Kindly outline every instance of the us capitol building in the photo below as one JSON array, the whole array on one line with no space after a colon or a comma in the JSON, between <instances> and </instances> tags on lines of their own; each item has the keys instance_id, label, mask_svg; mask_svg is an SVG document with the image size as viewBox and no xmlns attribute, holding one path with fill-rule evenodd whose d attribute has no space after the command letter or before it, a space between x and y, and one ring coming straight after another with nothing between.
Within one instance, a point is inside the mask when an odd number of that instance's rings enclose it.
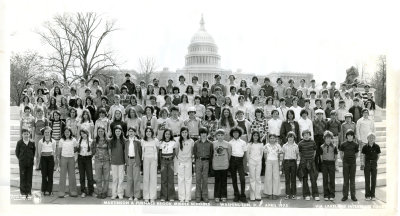
<instances>
[{"instance_id":1,"label":"us capitol building","mask_svg":"<svg viewBox=\"0 0 400 216\"><path fill-rule=\"evenodd\" d=\"M188 47L188 52L185 58L185 65L182 69L177 69L176 72L171 71L167 68L165 68L161 71L154 73L153 76L158 78L161 83L167 83L168 79L173 79L174 83L178 83L178 78L180 75L184 75L186 79L185 83L190 84L193 76L197 76L199 79L199 84L206 80L210 83L210 85L214 83L214 77L217 73L221 75L221 82L227 82L228 78L232 73L232 71L228 69L224 69L220 67L221 57L218 53L218 48L212 36L206 31L203 17L202 15L200 22L200 29L192 36L191 41ZM262 75L257 75L259 78L259 82L263 82L263 78L267 76L270 77L272 83L275 83L277 77L283 77L284 82L291 78L295 80L298 85L300 79L304 78L308 83L314 76L310 73L282 72L274 72L274 73ZM243 79L250 83L251 83L251 78L256 74L252 73L245 73L238 69L234 74L236 78L236 83Z\"/></svg>"}]
</instances>

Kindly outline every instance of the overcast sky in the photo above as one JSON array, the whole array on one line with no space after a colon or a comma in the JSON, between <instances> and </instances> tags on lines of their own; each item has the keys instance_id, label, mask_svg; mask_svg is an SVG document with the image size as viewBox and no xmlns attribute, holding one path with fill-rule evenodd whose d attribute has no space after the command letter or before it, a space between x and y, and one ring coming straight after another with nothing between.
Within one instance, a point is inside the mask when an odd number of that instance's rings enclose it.
<instances>
[{"instance_id":1,"label":"overcast sky","mask_svg":"<svg viewBox=\"0 0 400 216\"><path fill-rule=\"evenodd\" d=\"M136 69L139 57L154 57L160 70L165 66L174 71L184 66L184 60L191 37L198 30L201 13L204 17L206 30L212 35L219 49L222 68L236 70L240 68L244 72L263 74L282 71L305 72L313 73L316 80L328 80L343 81L345 77L345 70L351 66L365 64L367 73L372 74L375 70L377 56L386 53L394 40L400 38L399 34L392 33L393 23L396 8L382 1L374 4L361 1L350 1L326 3L326 1L217 1L213 0L181 1L113 1L37 0L12 0L6 5L8 12L10 36L9 48L13 51L37 50L43 55L49 51L33 31L57 13L80 11L95 11L110 19L115 19L120 30L111 34L106 44L118 53L120 62L126 62L120 67L126 69Z\"/></svg>"}]
</instances>

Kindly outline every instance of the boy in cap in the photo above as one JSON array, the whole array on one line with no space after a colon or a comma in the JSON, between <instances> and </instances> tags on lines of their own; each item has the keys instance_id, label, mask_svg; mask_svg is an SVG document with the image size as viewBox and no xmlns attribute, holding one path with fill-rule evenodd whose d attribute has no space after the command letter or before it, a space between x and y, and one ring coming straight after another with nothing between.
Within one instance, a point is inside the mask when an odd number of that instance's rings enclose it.
<instances>
[{"instance_id":1,"label":"boy in cap","mask_svg":"<svg viewBox=\"0 0 400 216\"><path fill-rule=\"evenodd\" d=\"M339 144L339 137L341 126L341 124L337 117L336 111L332 109L331 114L331 118L327 123L327 127L326 129L332 133L332 140L331 140L334 146L337 147ZM339 167L336 161L335 166L336 171L339 171Z\"/></svg>"},{"instance_id":2,"label":"boy in cap","mask_svg":"<svg viewBox=\"0 0 400 216\"><path fill-rule=\"evenodd\" d=\"M365 196L366 200L375 200L375 192L377 173L377 162L379 158L381 151L379 146L375 142L375 134L371 132L370 132L367 137L368 141L368 144L363 147L361 152L365 159L364 160L365 166L364 170L365 184Z\"/></svg>"},{"instance_id":3,"label":"boy in cap","mask_svg":"<svg viewBox=\"0 0 400 216\"><path fill-rule=\"evenodd\" d=\"M346 134L345 136L346 131L350 129L354 131L355 133L356 129L356 125L352 120L353 117L351 113L347 113L343 116L345 117L345 122L341 124L341 127L339 137L339 147L340 145L340 144L346 141Z\"/></svg>"},{"instance_id":4,"label":"boy in cap","mask_svg":"<svg viewBox=\"0 0 400 216\"><path fill-rule=\"evenodd\" d=\"M216 83L211 86L211 92L214 93L216 92L216 87L219 87L222 93L222 96L226 96L226 87L222 84L221 84L220 80L221 82L221 76L218 74L217 74L214 76L215 82Z\"/></svg>"},{"instance_id":5,"label":"boy in cap","mask_svg":"<svg viewBox=\"0 0 400 216\"><path fill-rule=\"evenodd\" d=\"M189 118L183 122L186 127L188 127L189 133L189 137L195 141L197 141L199 138L199 130L201 121L200 119L196 117L196 111L195 107L190 107L188 108L188 112Z\"/></svg>"},{"instance_id":6,"label":"boy in cap","mask_svg":"<svg viewBox=\"0 0 400 216\"><path fill-rule=\"evenodd\" d=\"M367 137L369 133L375 133L375 129L374 122L370 119L369 118L369 113L368 109L364 108L362 111L362 113L363 117L358 120L356 124L356 129L357 139L359 143L360 147L360 150L362 150L363 146L367 144L369 142L368 141ZM360 156L360 160L361 164L360 169L363 170L364 168L364 156L362 153Z\"/></svg>"},{"instance_id":7,"label":"boy in cap","mask_svg":"<svg viewBox=\"0 0 400 216\"><path fill-rule=\"evenodd\" d=\"M316 118L313 122L313 128L314 136L314 140L317 146L318 149L324 142L323 136L325 131L327 127L327 121L323 118L324 113L325 112L320 109L316 110ZM317 168L318 171L321 172L321 163L319 155L319 152L317 152L317 157L315 157L315 164Z\"/></svg>"},{"instance_id":8,"label":"boy in cap","mask_svg":"<svg viewBox=\"0 0 400 216\"><path fill-rule=\"evenodd\" d=\"M232 153L232 146L228 142L224 140L225 135L225 131L222 129L218 129L215 134L216 137L216 141L214 141L212 146L213 150L212 161L212 165L214 172L215 177L214 196L215 202L226 202L227 196L227 172L229 167L229 163Z\"/></svg>"},{"instance_id":9,"label":"boy in cap","mask_svg":"<svg viewBox=\"0 0 400 216\"><path fill-rule=\"evenodd\" d=\"M208 129L203 127L202 126L199 130L200 135L200 139L195 142L193 150L193 154L195 159L196 185L196 190L195 194L196 198L196 202L200 202L202 200L207 203L208 201L208 176L210 161L212 157L213 153L213 144L207 139L208 135Z\"/></svg>"},{"instance_id":10,"label":"boy in cap","mask_svg":"<svg viewBox=\"0 0 400 216\"><path fill-rule=\"evenodd\" d=\"M125 81L121 86L125 85L126 86L128 90L128 94L131 95L136 93L136 87L134 83L134 81L133 83L130 79L131 75L128 73L126 73L125 76L126 80Z\"/></svg>"},{"instance_id":11,"label":"boy in cap","mask_svg":"<svg viewBox=\"0 0 400 216\"><path fill-rule=\"evenodd\" d=\"M344 180L343 187L343 196L342 201L346 201L348 198L349 187L350 185L350 190L351 198L353 201L357 201L355 187L356 162L356 158L358 157L359 147L359 146L354 140L355 135L353 130L349 129L346 133L346 141L342 143L339 147L340 152L340 156L342 160L343 166L343 176Z\"/></svg>"},{"instance_id":12,"label":"boy in cap","mask_svg":"<svg viewBox=\"0 0 400 216\"><path fill-rule=\"evenodd\" d=\"M322 163L323 181L324 197L325 202L329 200L333 201L335 197L335 164L337 160L337 155L338 153L337 146L332 142L333 134L332 132L327 130L324 134L324 143L319 149L321 159Z\"/></svg>"},{"instance_id":13,"label":"boy in cap","mask_svg":"<svg viewBox=\"0 0 400 216\"><path fill-rule=\"evenodd\" d=\"M308 129L302 132L303 140L299 142L298 147L299 148L300 160L299 169L301 169L302 177L303 183L302 181L303 189L303 196L305 200L310 201L310 191L308 181L308 177L310 177L311 184L312 188L312 194L315 200L319 202L319 194L317 184L318 173L315 162L317 156L316 154L317 146L315 142L311 138L311 133Z\"/></svg>"}]
</instances>

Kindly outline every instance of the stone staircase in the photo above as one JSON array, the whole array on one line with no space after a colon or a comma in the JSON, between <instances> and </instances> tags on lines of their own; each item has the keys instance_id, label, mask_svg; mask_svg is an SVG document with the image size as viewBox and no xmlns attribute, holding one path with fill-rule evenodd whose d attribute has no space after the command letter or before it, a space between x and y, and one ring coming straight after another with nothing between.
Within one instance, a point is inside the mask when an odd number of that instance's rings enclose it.
<instances>
[{"instance_id":1,"label":"stone staircase","mask_svg":"<svg viewBox=\"0 0 400 216\"><path fill-rule=\"evenodd\" d=\"M375 119L376 135L376 142L381 148L382 153L378 163L377 186L386 186L386 154L387 150L386 139L386 110L381 110L376 114L380 115ZM19 172L18 161L15 155L15 151L16 143L19 139L19 118L18 109L12 106L10 116L10 159L10 183L12 187L19 187ZM360 169L360 162L358 157L357 163L356 180L356 188L361 189L365 187L365 182L363 173ZM336 191L342 191L343 184L342 163L339 158L339 172L336 172ZM41 175L40 171L33 170L33 190L40 190L41 184ZM209 176L209 198L213 199L214 183L214 178ZM55 171L54 174L54 183L53 190L58 192L59 178L59 172ZM228 178L228 197L229 199L233 198L233 190L231 178ZM323 192L322 173L319 173L317 184L321 195ZM297 180L297 194L301 196L302 186L301 182ZM280 177L281 187L281 191L284 195L285 186L284 177ZM249 191L249 178L246 176L246 194L248 197ZM195 176L193 176L192 191L192 197L194 200L195 184ZM160 184L161 182L160 175L158 175L157 182L157 190L159 195L160 189ZM111 195L111 181L112 176L111 175L108 195ZM79 188L79 174L76 174L77 183ZM175 175L175 187L177 192L177 178ZM126 178L123 184L125 189ZM262 182L264 182L264 177L262 177Z\"/></svg>"}]
</instances>

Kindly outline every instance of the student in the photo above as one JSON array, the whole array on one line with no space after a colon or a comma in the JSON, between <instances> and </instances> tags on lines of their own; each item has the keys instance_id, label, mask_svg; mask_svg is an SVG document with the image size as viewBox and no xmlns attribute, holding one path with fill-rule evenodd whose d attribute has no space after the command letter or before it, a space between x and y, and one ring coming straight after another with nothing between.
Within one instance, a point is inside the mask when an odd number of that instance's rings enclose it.
<instances>
[{"instance_id":1,"label":"student","mask_svg":"<svg viewBox=\"0 0 400 216\"><path fill-rule=\"evenodd\" d=\"M96 89L95 96L94 98L93 96L93 101L94 105L98 108L97 109L102 106L102 94L103 94L101 90L99 88L97 91Z\"/></svg>"},{"instance_id":2,"label":"student","mask_svg":"<svg viewBox=\"0 0 400 216\"><path fill-rule=\"evenodd\" d=\"M289 79L288 81L289 85L288 89L289 87L291 89L291 93L294 97L296 94L297 90L294 85L295 83L296 82L292 79Z\"/></svg>"},{"instance_id":3,"label":"student","mask_svg":"<svg viewBox=\"0 0 400 216\"><path fill-rule=\"evenodd\" d=\"M274 103L274 99L270 96L266 98L266 105L264 107L264 113L266 117L267 120L270 120L272 117L272 111L276 109L276 107L272 104Z\"/></svg>"},{"instance_id":4,"label":"student","mask_svg":"<svg viewBox=\"0 0 400 216\"><path fill-rule=\"evenodd\" d=\"M109 109L110 111L110 106L108 104L108 98L106 96L102 96L101 99L101 106L98 106L97 109L97 116L99 116L99 111L102 107L103 108L106 110L106 117L108 117Z\"/></svg>"},{"instance_id":5,"label":"student","mask_svg":"<svg viewBox=\"0 0 400 216\"><path fill-rule=\"evenodd\" d=\"M316 97L316 91L312 90L311 89L310 95L310 99L309 97L310 103L310 108L314 109L316 106L316 100L318 100Z\"/></svg>"},{"instance_id":6,"label":"student","mask_svg":"<svg viewBox=\"0 0 400 216\"><path fill-rule=\"evenodd\" d=\"M300 85L297 91L297 96L299 92L299 89L302 93L301 92L303 100L304 100L304 98L308 97L308 89L309 88L305 87L305 83L306 83L305 79L301 79L300 81ZM301 106L300 103L299 105ZM300 100L300 97L299 98Z\"/></svg>"},{"instance_id":7,"label":"student","mask_svg":"<svg viewBox=\"0 0 400 216\"><path fill-rule=\"evenodd\" d=\"M367 137L369 133L375 133L375 129L374 122L370 119L369 118L369 112L367 108L364 108L362 111L362 115L363 117L358 120L356 124L356 129L357 139L359 143L360 147L360 150L362 150L363 146L367 144L369 142L368 141ZM360 156L360 162L361 164L360 169L363 170L365 165L364 162L364 156L362 153Z\"/></svg>"},{"instance_id":8,"label":"student","mask_svg":"<svg viewBox=\"0 0 400 216\"><path fill-rule=\"evenodd\" d=\"M80 129L79 133L80 135L79 141L78 144L78 160L79 174L81 189L81 197L83 198L87 196L85 195L93 196L94 194L94 189L93 185L94 183L93 179L92 156L92 152L90 147L92 144L92 140L89 136L89 132L85 129ZM87 178L88 182L87 180L88 187L87 192L85 189L85 178Z\"/></svg>"},{"instance_id":9,"label":"student","mask_svg":"<svg viewBox=\"0 0 400 216\"><path fill-rule=\"evenodd\" d=\"M260 131L261 141L265 143L264 140L267 140L266 137L268 130L268 125L266 119L264 118L264 114L262 109L258 108L255 111L255 119L252 121L251 126L251 132L256 131Z\"/></svg>"},{"instance_id":10,"label":"student","mask_svg":"<svg viewBox=\"0 0 400 216\"><path fill-rule=\"evenodd\" d=\"M182 127L180 131L180 135L179 140L177 153L178 169L178 195L180 202L189 202L191 199L192 172L192 158L194 142L189 136L189 131L187 127Z\"/></svg>"},{"instance_id":11,"label":"student","mask_svg":"<svg viewBox=\"0 0 400 216\"><path fill-rule=\"evenodd\" d=\"M350 129L354 131L355 133L356 129L356 124L352 121L352 117L353 117L351 113L346 113L345 116L345 121L346 122L342 123L339 136L339 147L340 145L340 144L346 141L346 134L345 136L346 131Z\"/></svg>"},{"instance_id":12,"label":"student","mask_svg":"<svg viewBox=\"0 0 400 216\"><path fill-rule=\"evenodd\" d=\"M299 98L296 96L294 96L292 101L292 105L289 109L293 110L295 113L295 120L298 121L301 117L300 113L302 109L303 108L299 106L298 103Z\"/></svg>"},{"instance_id":13,"label":"student","mask_svg":"<svg viewBox=\"0 0 400 216\"><path fill-rule=\"evenodd\" d=\"M299 125L297 121L294 121L294 111L292 110L288 110L285 116L286 120L282 122L280 133L280 138L282 139L282 143L286 143L287 141L286 137L289 132L292 131L295 133L295 141L297 144L300 140L300 138Z\"/></svg>"},{"instance_id":14,"label":"student","mask_svg":"<svg viewBox=\"0 0 400 216\"><path fill-rule=\"evenodd\" d=\"M44 103L43 97L44 99L43 95L42 97L38 97L37 100L37 102L33 110L33 113L36 118L37 116L37 111L38 109L42 109L43 114L46 114L47 112L47 108L45 104ZM45 115L44 117L46 117Z\"/></svg>"},{"instance_id":15,"label":"student","mask_svg":"<svg viewBox=\"0 0 400 216\"><path fill-rule=\"evenodd\" d=\"M130 99L130 95L128 95L128 90L126 86L124 84L121 88L120 100L122 105L125 107L127 107L128 103L129 105Z\"/></svg>"},{"instance_id":16,"label":"student","mask_svg":"<svg viewBox=\"0 0 400 216\"><path fill-rule=\"evenodd\" d=\"M283 98L285 96L285 92L286 88L283 85L283 83L282 78L278 77L276 83L277 81L277 86L275 88L276 92L277 91L279 98Z\"/></svg>"},{"instance_id":17,"label":"student","mask_svg":"<svg viewBox=\"0 0 400 216\"><path fill-rule=\"evenodd\" d=\"M379 146L375 142L375 137L374 133L370 132L367 137L368 141L368 144L367 144L363 147L361 152L364 156L364 162L365 166L364 170L365 184L365 197L366 201L371 200L375 201L375 192L377 173L377 162L379 159L381 151Z\"/></svg>"},{"instance_id":18,"label":"student","mask_svg":"<svg viewBox=\"0 0 400 216\"><path fill-rule=\"evenodd\" d=\"M195 142L193 149L193 154L195 159L196 177L196 190L195 194L197 203L203 201L207 204L209 202L208 197L208 177L210 162L211 156L212 158L213 152L212 143L208 139L208 132L207 128L201 127L199 129L200 139Z\"/></svg>"},{"instance_id":19,"label":"student","mask_svg":"<svg viewBox=\"0 0 400 216\"><path fill-rule=\"evenodd\" d=\"M111 120L115 117L114 116L116 110L120 110L122 112L122 116L125 116L125 110L124 106L120 104L120 96L118 95L114 95L113 97L114 101L113 105L110 108L108 115L110 120ZM108 97L109 99L111 98L109 97Z\"/></svg>"},{"instance_id":20,"label":"student","mask_svg":"<svg viewBox=\"0 0 400 216\"><path fill-rule=\"evenodd\" d=\"M341 124L345 122L345 115L348 111L345 107L345 102L344 100L340 100L339 102L339 106L336 110L337 115L337 119L339 120Z\"/></svg>"},{"instance_id":21,"label":"student","mask_svg":"<svg viewBox=\"0 0 400 216\"><path fill-rule=\"evenodd\" d=\"M229 142L232 148L232 154L230 162L230 170L232 179L232 183L234 190L234 202L240 202L247 203L245 192L245 180L244 165L244 161L248 162L247 161L246 153L247 151L247 146L246 142L241 139L240 138L242 134L242 130L237 127L233 127L230 131L230 136L233 138ZM237 183L237 173L239 173L240 183L241 187L239 191Z\"/></svg>"},{"instance_id":22,"label":"student","mask_svg":"<svg viewBox=\"0 0 400 216\"><path fill-rule=\"evenodd\" d=\"M334 97L332 98L333 106L331 106L335 109L338 109L339 107L339 103L342 99L340 95L340 93L337 89L334 94Z\"/></svg>"},{"instance_id":23,"label":"student","mask_svg":"<svg viewBox=\"0 0 400 216\"><path fill-rule=\"evenodd\" d=\"M317 150L320 151L320 155L322 163L323 181L324 199L325 201L329 201L329 200L333 201L335 197L335 165L337 158L338 151L337 149L337 145L334 144L332 140L333 138L333 133L328 130L324 132L324 144Z\"/></svg>"},{"instance_id":24,"label":"student","mask_svg":"<svg viewBox=\"0 0 400 216\"><path fill-rule=\"evenodd\" d=\"M202 87L198 82L198 78L197 76L193 76L192 79L192 85L191 83L192 87L193 85L194 95L200 95Z\"/></svg>"},{"instance_id":25,"label":"student","mask_svg":"<svg viewBox=\"0 0 400 216\"><path fill-rule=\"evenodd\" d=\"M180 93L180 89L179 88L175 86L174 88L173 86L173 94L172 103L176 106L181 103Z\"/></svg>"},{"instance_id":26,"label":"student","mask_svg":"<svg viewBox=\"0 0 400 216\"><path fill-rule=\"evenodd\" d=\"M328 100L327 98L325 105L326 103L326 108L324 110L326 118L331 118L330 115L331 111L335 109L332 107L332 100L328 98Z\"/></svg>"},{"instance_id":27,"label":"student","mask_svg":"<svg viewBox=\"0 0 400 216\"><path fill-rule=\"evenodd\" d=\"M269 142L264 146L264 150L266 165L265 173L264 188L264 193L267 194L267 198L270 199L275 200L279 198L281 190L280 189L280 177L279 173L280 167L279 168L280 160L280 154L282 153L282 149L280 145L276 142L276 135L274 134L269 134Z\"/></svg>"},{"instance_id":28,"label":"student","mask_svg":"<svg viewBox=\"0 0 400 216\"><path fill-rule=\"evenodd\" d=\"M65 198L66 177L68 173L69 196L73 197L77 197L77 189L75 173L75 153L77 149L78 145L76 139L72 137L72 129L67 127L64 131L61 139L59 143L58 155L60 159L60 176L59 189L58 198Z\"/></svg>"},{"instance_id":29,"label":"student","mask_svg":"<svg viewBox=\"0 0 400 216\"><path fill-rule=\"evenodd\" d=\"M310 105L310 98L309 100L308 98L304 100L304 108L303 108L308 114L307 116L312 122L315 118L315 114L314 110Z\"/></svg>"},{"instance_id":30,"label":"student","mask_svg":"<svg viewBox=\"0 0 400 216\"><path fill-rule=\"evenodd\" d=\"M125 143L125 162L127 166L126 170L127 176L127 186L126 190L130 201L135 200L133 201L137 201L141 198L140 175L140 169L141 165L142 151L141 142L137 138L136 129L132 127L128 127L128 138Z\"/></svg>"},{"instance_id":31,"label":"student","mask_svg":"<svg viewBox=\"0 0 400 216\"><path fill-rule=\"evenodd\" d=\"M353 116L353 120L355 123L361 118L363 114L362 113L362 106L361 108L359 104L359 100L358 98L354 98L353 101L353 105L349 110L349 111Z\"/></svg>"},{"instance_id":32,"label":"student","mask_svg":"<svg viewBox=\"0 0 400 216\"><path fill-rule=\"evenodd\" d=\"M311 133L311 137L313 137L313 123L308 117L308 113L307 111L303 109L300 113L300 119L298 121L299 127L299 131L301 135L304 130L309 130Z\"/></svg>"},{"instance_id":33,"label":"student","mask_svg":"<svg viewBox=\"0 0 400 216\"><path fill-rule=\"evenodd\" d=\"M209 96L210 102L207 106L208 107L212 107L214 110L215 116L217 120L219 120L221 115L222 110L221 107L216 104L216 100L217 100L216 96L212 94L212 95Z\"/></svg>"},{"instance_id":34,"label":"student","mask_svg":"<svg viewBox=\"0 0 400 216\"><path fill-rule=\"evenodd\" d=\"M220 120L219 118L218 126L219 130L221 128L225 130L226 131L230 130L232 128L236 125L230 110L231 109L225 108L222 110L222 114ZM232 138L228 135L230 134L225 134L225 140L228 141Z\"/></svg>"},{"instance_id":35,"label":"student","mask_svg":"<svg viewBox=\"0 0 400 216\"><path fill-rule=\"evenodd\" d=\"M53 176L55 163L56 149L56 142L55 140L51 138L52 129L48 126L47 126L42 129L43 139L40 140L38 146L39 155L42 178L41 191L44 196L48 195L53 196L53 191L52 193L53 185Z\"/></svg>"},{"instance_id":36,"label":"student","mask_svg":"<svg viewBox=\"0 0 400 216\"><path fill-rule=\"evenodd\" d=\"M312 92L314 92L314 96L316 97L320 97L320 90L316 87L316 83L314 79L313 79L310 81L311 85L308 89L308 91L309 95L306 96L310 96L312 99L312 95L311 97Z\"/></svg>"},{"instance_id":37,"label":"student","mask_svg":"<svg viewBox=\"0 0 400 216\"><path fill-rule=\"evenodd\" d=\"M200 119L200 120L204 119L205 111L205 106L201 104L201 100L200 96L196 95L194 98L194 106L196 110L196 117Z\"/></svg>"},{"instance_id":38,"label":"student","mask_svg":"<svg viewBox=\"0 0 400 216\"><path fill-rule=\"evenodd\" d=\"M146 136L145 135L145 130L147 127L151 127L154 132L156 130L157 122L157 118L154 114L154 110L153 106L146 106L144 110L144 114L142 117L141 121L142 137Z\"/></svg>"},{"instance_id":39,"label":"student","mask_svg":"<svg viewBox=\"0 0 400 216\"><path fill-rule=\"evenodd\" d=\"M299 157L299 150L297 145L295 142L296 135L293 131L289 131L286 138L288 142L284 144L282 148L283 158L283 167L285 179L285 190L286 194L285 198L286 200L290 198L294 200L297 199L296 194L297 194L296 190L296 183L297 165L297 161Z\"/></svg>"},{"instance_id":40,"label":"student","mask_svg":"<svg viewBox=\"0 0 400 216\"><path fill-rule=\"evenodd\" d=\"M24 114L21 119L20 124L20 131L22 132L22 129L26 129L31 133L33 130L35 123L35 118L31 115L32 110L29 106L25 106L24 110ZM30 134L30 139L32 138L32 134ZM21 139L22 137L22 133L20 135Z\"/></svg>"},{"instance_id":41,"label":"student","mask_svg":"<svg viewBox=\"0 0 400 216\"><path fill-rule=\"evenodd\" d=\"M48 116L50 120L52 120L53 114L54 111L58 110L58 107L56 103L56 99L53 97L51 97L49 101L49 104L47 110L46 116ZM79 101L82 102L82 100ZM83 105L81 104L80 104L81 106Z\"/></svg>"},{"instance_id":42,"label":"student","mask_svg":"<svg viewBox=\"0 0 400 216\"><path fill-rule=\"evenodd\" d=\"M111 150L111 160L112 184L112 195L111 199L113 200L118 197L121 201L123 199L124 191L122 184L124 180L124 175L125 153L125 145L126 141L125 141L123 129L120 125L116 125L112 130L112 139L110 140Z\"/></svg>"},{"instance_id":43,"label":"student","mask_svg":"<svg viewBox=\"0 0 400 216\"><path fill-rule=\"evenodd\" d=\"M181 99L180 105L179 103L178 106L180 113L180 119L184 120L183 121L187 120L189 116L188 115L188 111L189 107L191 107L190 103L189 105L188 96L186 94L182 94Z\"/></svg>"},{"instance_id":44,"label":"student","mask_svg":"<svg viewBox=\"0 0 400 216\"><path fill-rule=\"evenodd\" d=\"M217 129L217 127L218 121L217 121L215 116L213 107L207 107L206 111L205 112L205 116L204 120L201 121L201 126L203 127L208 128L208 140L213 141L215 140L215 133Z\"/></svg>"},{"instance_id":45,"label":"student","mask_svg":"<svg viewBox=\"0 0 400 216\"><path fill-rule=\"evenodd\" d=\"M192 85L188 85L185 91L186 94L188 98L188 104L191 106L195 105L194 104L194 91Z\"/></svg>"},{"instance_id":46,"label":"student","mask_svg":"<svg viewBox=\"0 0 400 216\"><path fill-rule=\"evenodd\" d=\"M94 126L92 118L89 110L85 109L82 113L82 116L81 121L78 126L78 128L79 132L82 128L90 133L88 134L90 139L93 139L94 135ZM80 135L79 133L78 135Z\"/></svg>"},{"instance_id":47,"label":"student","mask_svg":"<svg viewBox=\"0 0 400 216\"><path fill-rule=\"evenodd\" d=\"M292 105L293 98L292 89L291 87L287 87L286 92L284 99L285 99L285 103L287 107L291 107Z\"/></svg>"},{"instance_id":48,"label":"student","mask_svg":"<svg viewBox=\"0 0 400 216\"><path fill-rule=\"evenodd\" d=\"M225 135L225 131L222 129L218 129L215 135L217 140L213 142L213 155L212 164L214 172L215 177L214 196L215 202L226 202L227 196L227 172L229 167L229 163L232 153L232 147L228 142L224 140Z\"/></svg>"},{"instance_id":49,"label":"student","mask_svg":"<svg viewBox=\"0 0 400 216\"><path fill-rule=\"evenodd\" d=\"M136 96L134 95L133 94L130 98L130 101L128 105L126 106L125 110L126 112L124 113L128 114L128 109L130 108L134 108L136 111L139 119L140 118L141 118L144 112L142 105L138 104L138 100Z\"/></svg>"},{"instance_id":50,"label":"student","mask_svg":"<svg viewBox=\"0 0 400 216\"><path fill-rule=\"evenodd\" d=\"M209 103L209 99L210 99L208 95L208 89L206 88L202 88L201 92L200 103L201 104L205 106L207 106Z\"/></svg>"},{"instance_id":51,"label":"student","mask_svg":"<svg viewBox=\"0 0 400 216\"><path fill-rule=\"evenodd\" d=\"M96 179L97 199L105 199L107 196L109 186L110 170L111 148L110 141L106 137L106 128L102 126L98 126L96 129L96 135L91 147L94 158L94 163L95 169Z\"/></svg>"},{"instance_id":52,"label":"student","mask_svg":"<svg viewBox=\"0 0 400 216\"><path fill-rule=\"evenodd\" d=\"M251 124L244 116L244 112L242 110L238 110L236 113L236 118L235 118L237 126L242 129L243 133L241 137L241 139L242 139L247 142L248 141L250 140L250 134Z\"/></svg>"},{"instance_id":53,"label":"student","mask_svg":"<svg viewBox=\"0 0 400 216\"><path fill-rule=\"evenodd\" d=\"M261 180L261 172L263 152L264 147L262 142L261 141L261 137L259 132L257 131L253 131L249 142L247 154L247 158L249 159L248 164L249 164L250 184L250 201L261 201L261 189L262 185Z\"/></svg>"},{"instance_id":54,"label":"student","mask_svg":"<svg viewBox=\"0 0 400 216\"><path fill-rule=\"evenodd\" d=\"M278 108L277 106L277 109L279 113L279 117L283 122L287 120L287 113L289 109L290 108L286 107L286 102L284 98L280 98L279 100L280 104ZM294 113L293 116L294 118Z\"/></svg>"},{"instance_id":55,"label":"student","mask_svg":"<svg viewBox=\"0 0 400 216\"><path fill-rule=\"evenodd\" d=\"M311 138L311 133L308 129L302 132L303 140L299 142L298 147L299 148L300 160L299 169L301 170L303 182L302 181L303 189L303 196L305 200L310 201L310 191L308 181L308 177L310 178L312 189L312 195L315 200L319 202L319 194L317 184L318 172L316 166L315 161L317 146L315 142Z\"/></svg>"},{"instance_id":56,"label":"student","mask_svg":"<svg viewBox=\"0 0 400 216\"><path fill-rule=\"evenodd\" d=\"M105 130L106 134L108 134L108 130L110 123L110 121L106 116L107 113L105 108L100 108L98 114L99 112L99 118L95 121L94 128L94 137L97 137L97 131L99 127L103 127Z\"/></svg>"},{"instance_id":57,"label":"student","mask_svg":"<svg viewBox=\"0 0 400 216\"><path fill-rule=\"evenodd\" d=\"M157 166L159 143L158 139L153 137L155 134L153 129L150 127L146 127L144 131L144 137L142 141L142 145L143 171L143 197L145 202L149 202L154 203L157 196Z\"/></svg>"},{"instance_id":58,"label":"student","mask_svg":"<svg viewBox=\"0 0 400 216\"><path fill-rule=\"evenodd\" d=\"M38 145L39 141L43 138L41 131L44 127L49 126L49 120L44 117L44 113L42 109L38 107L37 111L36 118L34 123L32 132L33 134L33 138L35 145L35 149L38 149ZM35 169L38 170L40 169L40 161L39 152L37 151L35 151L35 161L34 166L35 164Z\"/></svg>"},{"instance_id":59,"label":"student","mask_svg":"<svg viewBox=\"0 0 400 216\"><path fill-rule=\"evenodd\" d=\"M345 101L345 107L347 111L353 106L353 98L350 97L351 94L347 91L346 90L345 96L343 100Z\"/></svg>"},{"instance_id":60,"label":"student","mask_svg":"<svg viewBox=\"0 0 400 216\"><path fill-rule=\"evenodd\" d=\"M60 119L60 114L58 110L57 110L53 112L53 117L50 123L50 126L52 130L52 138L56 143L56 148L58 148L58 145L59 141L61 138L62 133L65 129L65 122ZM55 164L54 169L60 168L59 167L59 162L56 156L55 158Z\"/></svg>"},{"instance_id":61,"label":"student","mask_svg":"<svg viewBox=\"0 0 400 216\"><path fill-rule=\"evenodd\" d=\"M339 143L339 137L341 126L341 124L337 117L337 112L334 110L332 110L331 113L331 119L327 122L326 129L332 133L332 142L335 147L338 147ZM336 159L335 166L336 171L339 171L339 167Z\"/></svg>"},{"instance_id":62,"label":"student","mask_svg":"<svg viewBox=\"0 0 400 216\"><path fill-rule=\"evenodd\" d=\"M161 166L161 190L160 194L161 202L168 200L171 202L173 202L175 198L174 173L174 158L176 154L176 143L174 139L172 129L166 128L163 133L160 145L160 150L161 150L160 154Z\"/></svg>"},{"instance_id":63,"label":"student","mask_svg":"<svg viewBox=\"0 0 400 216\"><path fill-rule=\"evenodd\" d=\"M183 75L180 75L178 79L179 81L178 88L180 93L184 93L185 92L187 88L187 84L185 82L186 79L185 78ZM175 91L174 92L175 94Z\"/></svg>"},{"instance_id":64,"label":"student","mask_svg":"<svg viewBox=\"0 0 400 216\"><path fill-rule=\"evenodd\" d=\"M348 199L349 187L349 183L350 185L350 192L352 201L357 202L355 186L356 163L356 158L358 157L359 147L359 146L354 140L355 135L353 130L350 129L346 131L346 141L342 143L339 147L340 152L340 156L343 162L343 176L344 180L343 187L343 196L342 201L346 201Z\"/></svg>"},{"instance_id":65,"label":"student","mask_svg":"<svg viewBox=\"0 0 400 216\"><path fill-rule=\"evenodd\" d=\"M195 141L197 141L199 137L199 129L201 121L200 119L196 117L196 109L193 107L189 107L187 111L189 116L189 118L188 119L184 121L184 125L188 128L189 133L189 137Z\"/></svg>"},{"instance_id":66,"label":"student","mask_svg":"<svg viewBox=\"0 0 400 216\"><path fill-rule=\"evenodd\" d=\"M314 140L317 146L317 150L322 145L324 141L323 139L323 135L327 127L327 122L324 118L323 120L324 113L325 112L319 109L315 112L317 117L313 122ZM315 159L315 164L317 168L318 171L321 172L321 163L319 155L319 151L318 150Z\"/></svg>"},{"instance_id":67,"label":"student","mask_svg":"<svg viewBox=\"0 0 400 216\"><path fill-rule=\"evenodd\" d=\"M158 140L161 140L165 129L166 122L168 118L169 114L169 112L167 108L162 108L160 112L160 115L158 119L157 118L156 128L156 132L157 136L156 136Z\"/></svg>"},{"instance_id":68,"label":"student","mask_svg":"<svg viewBox=\"0 0 400 216\"><path fill-rule=\"evenodd\" d=\"M20 185L20 194L23 196L27 196L25 197L31 196L32 184L33 169L34 159L36 151L35 143L29 140L30 132L26 129L22 129L21 131L22 135L22 139L20 139L17 143L15 151L15 154L18 159L19 163Z\"/></svg>"}]
</instances>

